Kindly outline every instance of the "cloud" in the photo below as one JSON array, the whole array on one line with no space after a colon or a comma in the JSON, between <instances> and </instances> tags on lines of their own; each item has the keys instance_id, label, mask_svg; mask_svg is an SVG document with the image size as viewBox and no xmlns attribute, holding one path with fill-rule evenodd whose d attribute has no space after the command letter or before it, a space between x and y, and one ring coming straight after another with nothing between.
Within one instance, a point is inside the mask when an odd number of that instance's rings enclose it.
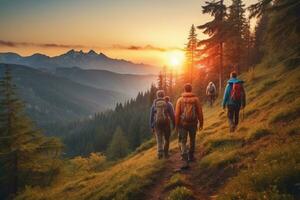
<instances>
[{"instance_id":1,"label":"cloud","mask_svg":"<svg viewBox=\"0 0 300 200\"><path fill-rule=\"evenodd\" d=\"M130 50L139 51L158 51L163 52L173 50L182 50L182 49L174 47L168 48L157 47L152 45L141 46L131 45L127 46L121 45L113 45L113 48L116 49Z\"/></svg>"},{"instance_id":2,"label":"cloud","mask_svg":"<svg viewBox=\"0 0 300 200\"><path fill-rule=\"evenodd\" d=\"M16 42L12 41L0 40L0 47L16 47L14 48L22 47L32 47L51 48L56 48L75 49L89 49L94 48L98 49L101 47L95 47L97 46L92 47L83 45L75 44L70 45L68 44L47 43L42 43L22 42ZM164 48L151 45L140 46L132 45L127 46L125 45L116 44L108 48L124 50L141 51L156 51L163 52L175 50L183 50L183 49L175 47ZM100 49L104 49L106 48L102 48Z\"/></svg>"},{"instance_id":3,"label":"cloud","mask_svg":"<svg viewBox=\"0 0 300 200\"><path fill-rule=\"evenodd\" d=\"M0 46L9 47L26 47L31 46L35 47L52 48L68 48L66 49L73 48L87 48L86 46L82 45L69 45L65 44L47 43L39 43L21 42L16 42L10 41L0 40Z\"/></svg>"}]
</instances>

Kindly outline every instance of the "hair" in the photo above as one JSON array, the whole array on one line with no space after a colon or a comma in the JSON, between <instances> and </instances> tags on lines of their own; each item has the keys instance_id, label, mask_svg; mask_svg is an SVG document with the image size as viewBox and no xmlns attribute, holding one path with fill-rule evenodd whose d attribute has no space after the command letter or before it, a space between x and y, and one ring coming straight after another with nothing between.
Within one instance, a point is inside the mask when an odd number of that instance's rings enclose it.
<instances>
[{"instance_id":1,"label":"hair","mask_svg":"<svg viewBox=\"0 0 300 200\"><path fill-rule=\"evenodd\" d=\"M169 96L165 96L164 98L168 103L170 101L170 97Z\"/></svg>"},{"instance_id":2,"label":"hair","mask_svg":"<svg viewBox=\"0 0 300 200\"><path fill-rule=\"evenodd\" d=\"M230 73L230 77L233 78L237 78L237 73L234 71Z\"/></svg>"},{"instance_id":3,"label":"hair","mask_svg":"<svg viewBox=\"0 0 300 200\"><path fill-rule=\"evenodd\" d=\"M184 91L187 92L192 92L192 85L189 83L188 83L184 85Z\"/></svg>"},{"instance_id":4,"label":"hair","mask_svg":"<svg viewBox=\"0 0 300 200\"><path fill-rule=\"evenodd\" d=\"M163 98L165 94L164 91L165 90L158 90L156 93L157 98Z\"/></svg>"}]
</instances>

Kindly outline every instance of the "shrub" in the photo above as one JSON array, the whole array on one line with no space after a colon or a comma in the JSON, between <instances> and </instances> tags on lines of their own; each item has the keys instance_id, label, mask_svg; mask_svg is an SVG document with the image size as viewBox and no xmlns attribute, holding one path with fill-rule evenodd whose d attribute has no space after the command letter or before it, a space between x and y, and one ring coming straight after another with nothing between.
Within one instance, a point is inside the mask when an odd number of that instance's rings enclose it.
<instances>
[{"instance_id":1,"label":"shrub","mask_svg":"<svg viewBox=\"0 0 300 200\"><path fill-rule=\"evenodd\" d=\"M185 187L178 187L176 188L170 192L169 196L168 196L167 200L194 200L193 194L191 190L190 190Z\"/></svg>"}]
</instances>

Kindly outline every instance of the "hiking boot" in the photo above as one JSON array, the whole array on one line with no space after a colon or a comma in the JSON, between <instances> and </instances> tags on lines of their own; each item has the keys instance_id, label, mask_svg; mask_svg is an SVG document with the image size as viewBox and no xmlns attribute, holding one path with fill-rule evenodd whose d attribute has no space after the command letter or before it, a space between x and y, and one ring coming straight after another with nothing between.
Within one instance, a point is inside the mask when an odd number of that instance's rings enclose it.
<instances>
[{"instance_id":1,"label":"hiking boot","mask_svg":"<svg viewBox=\"0 0 300 200\"><path fill-rule=\"evenodd\" d=\"M182 165L180 169L182 170L186 170L189 169L189 165L187 161L185 161L183 165Z\"/></svg>"},{"instance_id":2,"label":"hiking boot","mask_svg":"<svg viewBox=\"0 0 300 200\"><path fill-rule=\"evenodd\" d=\"M164 158L167 159L169 158L169 154L168 153L164 153Z\"/></svg>"},{"instance_id":3,"label":"hiking boot","mask_svg":"<svg viewBox=\"0 0 300 200\"><path fill-rule=\"evenodd\" d=\"M159 153L158 155L158 159L162 159L163 158L163 154Z\"/></svg>"},{"instance_id":4,"label":"hiking boot","mask_svg":"<svg viewBox=\"0 0 300 200\"><path fill-rule=\"evenodd\" d=\"M190 156L189 154L188 161L190 162L194 162L195 160L194 155L192 153Z\"/></svg>"},{"instance_id":5,"label":"hiking boot","mask_svg":"<svg viewBox=\"0 0 300 200\"><path fill-rule=\"evenodd\" d=\"M230 133L233 133L235 130L234 126L230 126Z\"/></svg>"}]
</instances>

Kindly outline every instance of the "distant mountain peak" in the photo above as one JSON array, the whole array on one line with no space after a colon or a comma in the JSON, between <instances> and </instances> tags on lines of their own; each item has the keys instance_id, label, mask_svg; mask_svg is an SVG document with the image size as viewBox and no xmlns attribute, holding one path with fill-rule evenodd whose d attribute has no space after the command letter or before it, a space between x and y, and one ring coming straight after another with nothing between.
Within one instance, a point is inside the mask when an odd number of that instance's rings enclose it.
<instances>
[{"instance_id":1,"label":"distant mountain peak","mask_svg":"<svg viewBox=\"0 0 300 200\"><path fill-rule=\"evenodd\" d=\"M91 49L88 53L90 55L98 55L95 51Z\"/></svg>"},{"instance_id":2,"label":"distant mountain peak","mask_svg":"<svg viewBox=\"0 0 300 200\"><path fill-rule=\"evenodd\" d=\"M73 49L72 49L67 52L65 53L68 54L71 55L69 54L74 54L76 51Z\"/></svg>"}]
</instances>

